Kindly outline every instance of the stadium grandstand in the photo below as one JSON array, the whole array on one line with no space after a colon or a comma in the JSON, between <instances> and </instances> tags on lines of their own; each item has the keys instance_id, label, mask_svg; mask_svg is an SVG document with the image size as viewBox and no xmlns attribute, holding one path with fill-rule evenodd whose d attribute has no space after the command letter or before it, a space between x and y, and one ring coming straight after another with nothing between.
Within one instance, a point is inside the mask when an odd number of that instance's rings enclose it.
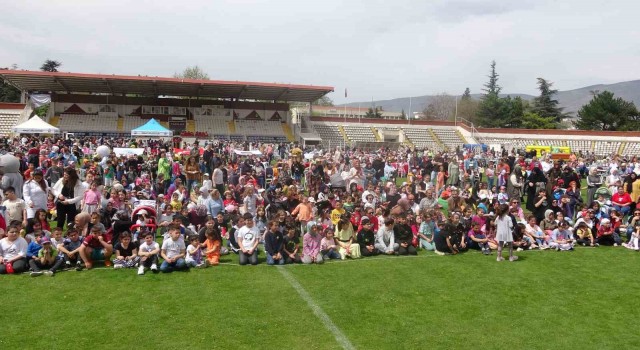
<instances>
[{"instance_id":1,"label":"stadium grandstand","mask_svg":"<svg viewBox=\"0 0 640 350\"><path fill-rule=\"evenodd\" d=\"M44 93L51 95L51 104L44 120L63 131L81 135L129 136L131 131L153 118L177 135L187 139L214 139L265 142L296 142L296 134L291 120L289 102L312 102L333 91L333 87L232 81L196 80L174 78L29 71L0 70L0 77L27 94ZM22 106L21 117L3 117L9 126L0 125L0 133L7 135L11 127L29 117L27 104Z\"/></svg>"},{"instance_id":2,"label":"stadium grandstand","mask_svg":"<svg viewBox=\"0 0 640 350\"><path fill-rule=\"evenodd\" d=\"M306 145L321 144L326 148L351 146L372 148L378 146L402 145L420 149L426 148L436 151L452 150L465 144L485 144L491 147L522 150L529 145L568 147L574 152L593 153L599 156L618 154L625 156L637 155L640 150L640 132L626 132L563 130L492 129L478 128L455 122L400 119L400 113L383 112L381 119L366 119L367 108L320 106L312 106L312 102L333 91L334 87L322 86L207 80L194 80L174 78L8 70L0 70L0 77L25 92L24 97L34 92L51 94L51 105L47 114L43 119L63 131L83 135L128 136L131 131L153 118L188 142L197 139L209 139L275 143L288 142L299 142ZM0 104L0 135L9 136L12 127L29 118L32 110L30 104L5 104ZM304 102L307 106L290 108L291 102Z\"/></svg>"}]
</instances>

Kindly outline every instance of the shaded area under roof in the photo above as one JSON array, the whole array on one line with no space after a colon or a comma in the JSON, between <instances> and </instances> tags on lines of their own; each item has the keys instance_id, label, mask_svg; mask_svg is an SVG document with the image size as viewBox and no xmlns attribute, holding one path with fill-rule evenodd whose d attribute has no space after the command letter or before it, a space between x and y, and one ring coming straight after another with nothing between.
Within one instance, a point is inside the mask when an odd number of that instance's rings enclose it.
<instances>
[{"instance_id":1,"label":"shaded area under roof","mask_svg":"<svg viewBox=\"0 0 640 350\"><path fill-rule=\"evenodd\" d=\"M134 94L146 96L177 96L202 97L226 99L279 101L296 102L313 102L328 93L334 91L334 87L322 86L286 84L209 80L199 80L159 77L133 76L110 75L75 73L10 70L0 70L1 77L23 91L45 91L63 93L79 93Z\"/></svg>"}]
</instances>

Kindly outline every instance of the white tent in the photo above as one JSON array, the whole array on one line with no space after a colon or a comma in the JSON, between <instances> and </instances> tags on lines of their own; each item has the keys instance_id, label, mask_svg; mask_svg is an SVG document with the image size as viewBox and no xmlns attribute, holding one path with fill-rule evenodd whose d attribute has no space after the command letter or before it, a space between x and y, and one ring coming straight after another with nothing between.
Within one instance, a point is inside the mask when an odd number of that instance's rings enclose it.
<instances>
[{"instance_id":1,"label":"white tent","mask_svg":"<svg viewBox=\"0 0 640 350\"><path fill-rule=\"evenodd\" d=\"M47 123L37 116L34 116L25 122L12 128L13 133L28 134L52 134L60 132L59 128L53 126Z\"/></svg>"}]
</instances>

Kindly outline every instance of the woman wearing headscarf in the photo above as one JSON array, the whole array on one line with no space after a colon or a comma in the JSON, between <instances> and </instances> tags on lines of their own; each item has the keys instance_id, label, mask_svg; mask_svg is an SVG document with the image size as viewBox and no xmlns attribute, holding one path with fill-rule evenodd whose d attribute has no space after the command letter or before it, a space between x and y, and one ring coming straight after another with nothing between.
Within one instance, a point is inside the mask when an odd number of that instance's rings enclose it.
<instances>
[{"instance_id":1,"label":"woman wearing headscarf","mask_svg":"<svg viewBox=\"0 0 640 350\"><path fill-rule=\"evenodd\" d=\"M90 232L91 227L92 225L90 223L91 219L91 215L88 213L84 212L76 215L74 219L74 229L76 229L81 237L86 237Z\"/></svg>"},{"instance_id":2,"label":"woman wearing headscarf","mask_svg":"<svg viewBox=\"0 0 640 350\"><path fill-rule=\"evenodd\" d=\"M590 207L594 199L595 194L598 188L602 186L602 179L597 173L597 168L592 166L589 170L589 173L586 180L587 180L588 191L587 192L587 202L585 206Z\"/></svg>"},{"instance_id":3,"label":"woman wearing headscarf","mask_svg":"<svg viewBox=\"0 0 640 350\"><path fill-rule=\"evenodd\" d=\"M448 172L447 185L454 186L459 186L459 180L460 174L459 163L454 160L453 160L449 163L448 168Z\"/></svg>"},{"instance_id":4,"label":"woman wearing headscarf","mask_svg":"<svg viewBox=\"0 0 640 350\"><path fill-rule=\"evenodd\" d=\"M606 185L609 189L611 195L617 192L617 186L621 184L621 179L619 175L619 172L617 168L612 168L610 171L610 175L606 177Z\"/></svg>"},{"instance_id":5,"label":"woman wearing headscarf","mask_svg":"<svg viewBox=\"0 0 640 350\"><path fill-rule=\"evenodd\" d=\"M522 171L521 167L519 165L515 165L513 171L509 177L509 179L507 182L507 188L508 198L512 200L517 199L519 202L523 194L522 190L524 185Z\"/></svg>"},{"instance_id":6,"label":"woman wearing headscarf","mask_svg":"<svg viewBox=\"0 0 640 350\"><path fill-rule=\"evenodd\" d=\"M546 190L546 186L547 180L539 167L534 167L531 172L528 178L527 196L526 205L527 210L535 213L536 209L534 199L540 192L540 190Z\"/></svg>"}]
</instances>

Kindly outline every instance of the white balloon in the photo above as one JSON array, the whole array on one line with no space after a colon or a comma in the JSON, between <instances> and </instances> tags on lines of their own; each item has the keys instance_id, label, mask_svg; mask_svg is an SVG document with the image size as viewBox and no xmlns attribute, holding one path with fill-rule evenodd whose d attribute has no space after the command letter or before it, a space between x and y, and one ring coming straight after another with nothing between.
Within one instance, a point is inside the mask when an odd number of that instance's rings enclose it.
<instances>
[{"instance_id":1,"label":"white balloon","mask_svg":"<svg viewBox=\"0 0 640 350\"><path fill-rule=\"evenodd\" d=\"M111 152L111 151L109 147L105 145L102 145L96 148L96 154L100 156L101 157L107 157Z\"/></svg>"}]
</instances>

